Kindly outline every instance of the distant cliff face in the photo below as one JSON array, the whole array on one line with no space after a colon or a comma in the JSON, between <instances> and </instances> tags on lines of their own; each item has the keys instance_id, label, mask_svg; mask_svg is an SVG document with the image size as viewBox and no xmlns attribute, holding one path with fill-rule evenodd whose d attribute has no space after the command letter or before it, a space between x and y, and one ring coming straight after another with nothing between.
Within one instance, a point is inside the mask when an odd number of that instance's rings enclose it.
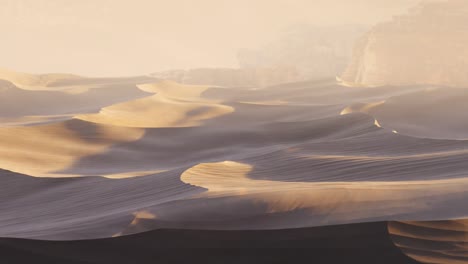
<instances>
[{"instance_id":1,"label":"distant cliff face","mask_svg":"<svg viewBox=\"0 0 468 264\"><path fill-rule=\"evenodd\" d=\"M391 22L380 24L375 27L357 42L351 62L340 78L350 84L370 86L420 84L452 86L468 86L468 0L449 0L447 1L427 1L412 9L408 15L396 17Z\"/></svg>"},{"instance_id":2,"label":"distant cliff face","mask_svg":"<svg viewBox=\"0 0 468 264\"><path fill-rule=\"evenodd\" d=\"M257 49L241 49L238 53L239 68L202 68L187 70L173 70L154 73L150 75L157 78L172 80L184 84L230 86L253 86L260 87L307 80L334 77L342 73L351 57L353 46L357 38L364 33L367 27L358 25L347 25L320 27L305 25L292 27L285 31L276 39Z\"/></svg>"},{"instance_id":3,"label":"distant cliff face","mask_svg":"<svg viewBox=\"0 0 468 264\"><path fill-rule=\"evenodd\" d=\"M354 43L367 30L367 26L353 25L321 26L299 25L285 30L279 37L261 48L255 50L243 49L238 52L238 59L241 68L250 68L273 67L295 67L303 80L334 77L342 73L351 57Z\"/></svg>"}]
</instances>

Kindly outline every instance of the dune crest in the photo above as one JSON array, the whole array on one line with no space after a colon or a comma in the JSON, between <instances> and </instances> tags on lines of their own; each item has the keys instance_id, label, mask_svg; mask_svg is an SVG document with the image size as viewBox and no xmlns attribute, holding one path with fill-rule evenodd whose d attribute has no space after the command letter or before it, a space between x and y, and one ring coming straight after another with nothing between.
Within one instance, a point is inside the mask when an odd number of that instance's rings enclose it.
<instances>
[{"instance_id":1,"label":"dune crest","mask_svg":"<svg viewBox=\"0 0 468 264\"><path fill-rule=\"evenodd\" d=\"M93 124L78 120L71 120L58 123L34 126L0 128L0 133L2 140L0 143L0 151L2 158L0 161L0 167L6 169L20 173L36 176L61 177L62 176L76 176L56 173L73 165L73 163L82 157L102 152L114 144L133 141L137 140L144 135L144 131L140 129L135 129L120 127L112 127Z\"/></svg>"},{"instance_id":2,"label":"dune crest","mask_svg":"<svg viewBox=\"0 0 468 264\"><path fill-rule=\"evenodd\" d=\"M269 178L269 175L261 175L264 171L255 169L251 165L230 161L223 162L199 164L182 173L181 180L186 183L208 189L198 195L202 199L208 199L202 204L216 203L216 198L227 197L225 202L230 205L226 210L237 208L243 212L243 217L264 214L304 211L304 217L310 216L310 219L297 217L296 221L300 222L304 225L319 225L325 221L329 223L348 223L363 220L376 220L391 216L400 217L431 215L436 216L438 211L444 211L445 204L442 200L452 200L456 203L460 203L464 199L458 196L468 183L467 179L442 180L375 182L370 181L348 182L296 182L276 180L262 180L254 178ZM428 207L425 201L427 191L442 204ZM228 214L228 212L213 205L220 214ZM245 206L246 201L264 206ZM379 208L382 203L386 205L386 209ZM300 173L300 169L293 172ZM190 218L190 214L183 217ZM423 185L424 191L419 187ZM205 209L204 214L209 214Z\"/></svg>"},{"instance_id":3,"label":"dune crest","mask_svg":"<svg viewBox=\"0 0 468 264\"><path fill-rule=\"evenodd\" d=\"M164 81L153 84L138 85L143 91L156 93L155 95L106 107L102 109L98 114L78 115L75 118L91 122L118 126L147 128L170 127L185 127L198 126L205 120L207 120L231 113L235 110L232 107L224 105L216 101L203 98L202 93L206 91L210 87L204 86L181 85L170 81Z\"/></svg>"},{"instance_id":4,"label":"dune crest","mask_svg":"<svg viewBox=\"0 0 468 264\"><path fill-rule=\"evenodd\" d=\"M74 80L82 78L82 77L76 75L68 74L46 74L36 75L16 72L5 69L0 69L0 79L9 81L19 87L26 90L47 90L51 88L46 88L52 85L58 81L67 79Z\"/></svg>"},{"instance_id":5,"label":"dune crest","mask_svg":"<svg viewBox=\"0 0 468 264\"><path fill-rule=\"evenodd\" d=\"M164 97L173 98L200 99L202 93L209 89L211 86L201 85L195 85L181 84L173 81L167 80L163 80L158 82L138 85L140 89L147 92L160 94L166 96Z\"/></svg>"}]
</instances>

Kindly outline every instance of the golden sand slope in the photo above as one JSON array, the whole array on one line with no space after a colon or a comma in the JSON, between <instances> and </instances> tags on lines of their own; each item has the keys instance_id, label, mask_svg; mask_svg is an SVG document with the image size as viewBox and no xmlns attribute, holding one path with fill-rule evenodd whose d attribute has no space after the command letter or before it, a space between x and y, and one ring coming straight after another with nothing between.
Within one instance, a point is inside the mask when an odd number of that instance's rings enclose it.
<instances>
[{"instance_id":1,"label":"golden sand slope","mask_svg":"<svg viewBox=\"0 0 468 264\"><path fill-rule=\"evenodd\" d=\"M78 120L67 121L44 125L34 126L0 128L0 157L0 167L4 169L35 176L68 176L55 173L67 168L82 157L83 157L103 152L114 144L138 140L144 135L144 131L140 129L117 127L93 124Z\"/></svg>"},{"instance_id":2,"label":"golden sand slope","mask_svg":"<svg viewBox=\"0 0 468 264\"><path fill-rule=\"evenodd\" d=\"M155 92L156 95L110 106L102 109L98 114L79 115L75 118L91 122L118 126L151 128L164 127L187 127L200 125L202 121L210 119L230 113L235 110L231 107L219 103L219 102L202 98L201 94L210 87L204 86L181 85L167 81L154 84L140 85L140 89L149 92Z\"/></svg>"},{"instance_id":3,"label":"golden sand slope","mask_svg":"<svg viewBox=\"0 0 468 264\"><path fill-rule=\"evenodd\" d=\"M427 217L429 207L428 199L442 204L449 200L453 200L458 206L462 206L463 200L460 196L468 186L468 179L413 181L400 181L388 182L384 181L330 182L287 182L276 180L263 180L251 178L268 178L268 175L259 175L262 171L254 172L252 165L229 161L224 162L200 164L195 166L184 172L181 176L182 181L192 185L206 188L207 192L199 195L209 200L204 202L205 207L209 202L216 203L216 198L225 197L238 197L239 201L248 200L264 206L252 209L234 201L228 202L226 209L216 207L219 214L228 214L228 210L242 210L244 217L261 214L282 213L292 213L298 210L306 210L311 218L302 219L303 223L318 225L326 223L345 223L366 219L379 220L374 216L387 217L398 215L420 213L422 217ZM298 167L294 172L283 170L273 172L285 176L289 173L298 173L302 169Z\"/></svg>"},{"instance_id":4,"label":"golden sand slope","mask_svg":"<svg viewBox=\"0 0 468 264\"><path fill-rule=\"evenodd\" d=\"M76 75L68 74L48 74L36 75L24 73L20 73L12 71L5 69L0 69L0 79L6 80L11 82L19 87L29 90L48 90L48 86L60 80L69 79L75 80L82 78Z\"/></svg>"},{"instance_id":5,"label":"golden sand slope","mask_svg":"<svg viewBox=\"0 0 468 264\"><path fill-rule=\"evenodd\" d=\"M201 98L203 93L208 90L212 86L196 85L187 85L181 84L171 81L163 80L155 83L143 84L138 86L141 90L152 93L157 93L163 95L168 98L179 99L177 98L190 100L191 99L196 100Z\"/></svg>"},{"instance_id":6,"label":"golden sand slope","mask_svg":"<svg viewBox=\"0 0 468 264\"><path fill-rule=\"evenodd\" d=\"M56 87L32 90L26 90L8 81L0 79L0 127L5 126L14 126L40 124L55 121L59 121L71 119L75 114L91 113L96 112L101 108L110 105L140 98L153 94L141 90L136 87L140 78L123 78L115 80L109 79L91 79L82 78L78 79L70 79Z\"/></svg>"}]
</instances>

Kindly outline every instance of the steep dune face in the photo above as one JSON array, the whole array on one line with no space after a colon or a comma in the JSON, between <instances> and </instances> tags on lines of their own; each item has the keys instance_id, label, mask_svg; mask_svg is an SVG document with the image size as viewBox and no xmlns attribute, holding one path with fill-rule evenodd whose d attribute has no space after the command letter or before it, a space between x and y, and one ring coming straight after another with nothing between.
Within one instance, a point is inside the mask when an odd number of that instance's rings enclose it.
<instances>
[{"instance_id":1,"label":"steep dune face","mask_svg":"<svg viewBox=\"0 0 468 264\"><path fill-rule=\"evenodd\" d=\"M187 127L199 125L201 121L210 119L230 113L235 110L231 107L224 105L212 100L202 99L201 94L210 87L196 86L186 86L180 85L166 81L152 85L143 85L139 88L146 91L156 92L156 95L103 108L98 114L84 115L79 115L75 118L92 122L106 124L130 127L141 127L145 128L164 127Z\"/></svg>"},{"instance_id":2,"label":"steep dune face","mask_svg":"<svg viewBox=\"0 0 468 264\"><path fill-rule=\"evenodd\" d=\"M468 263L468 220L463 220L436 221L432 222L389 222L388 229L394 242L404 253L422 263L445 264L461 264Z\"/></svg>"},{"instance_id":3,"label":"steep dune face","mask_svg":"<svg viewBox=\"0 0 468 264\"><path fill-rule=\"evenodd\" d=\"M395 17L393 21L378 25L360 39L356 45L353 57L348 67L342 75L342 79L347 83L354 85L374 86L389 85L423 84L464 87L468 84L468 77L466 73L468 68L468 29L466 25L468 21L468 11L465 0L451 0L449 1L427 1L414 8L408 15Z\"/></svg>"},{"instance_id":4,"label":"steep dune face","mask_svg":"<svg viewBox=\"0 0 468 264\"><path fill-rule=\"evenodd\" d=\"M0 162L0 167L6 169L21 173L37 176L59 176L56 172L67 168L82 157L102 152L114 144L126 142L130 141L134 141L143 136L144 131L139 129L132 129L121 127L114 127L98 125L78 120L70 120L57 123L35 126L0 128L0 133L2 140L0 144L0 154L2 158Z\"/></svg>"}]
</instances>

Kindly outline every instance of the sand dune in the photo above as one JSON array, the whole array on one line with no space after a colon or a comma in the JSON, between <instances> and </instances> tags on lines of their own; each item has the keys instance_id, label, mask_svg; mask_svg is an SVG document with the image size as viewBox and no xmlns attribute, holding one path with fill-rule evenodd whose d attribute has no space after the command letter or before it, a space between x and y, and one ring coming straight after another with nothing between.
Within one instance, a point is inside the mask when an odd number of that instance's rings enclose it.
<instances>
[{"instance_id":1,"label":"sand dune","mask_svg":"<svg viewBox=\"0 0 468 264\"><path fill-rule=\"evenodd\" d=\"M152 176L115 180L98 177L64 178L36 178L6 171L1 171L2 182L0 207L3 212L0 217L0 233L5 237L46 238L44 239L62 240L110 237L124 230L134 219L136 213L152 206L174 200L179 200L193 195L203 190L183 183L178 178L180 171L176 170L171 172L159 173Z\"/></svg>"},{"instance_id":2,"label":"sand dune","mask_svg":"<svg viewBox=\"0 0 468 264\"><path fill-rule=\"evenodd\" d=\"M394 242L397 246L401 248L403 252L412 258L424 263L430 263L439 264L452 263L456 264L468 262L468 220L453 220L449 221L427 222L390 222L388 228Z\"/></svg>"},{"instance_id":3,"label":"sand dune","mask_svg":"<svg viewBox=\"0 0 468 264\"><path fill-rule=\"evenodd\" d=\"M193 224L197 221L212 221L211 228L229 228L236 229L249 228L262 229L266 227L273 228L301 227L385 219L429 219L443 215L445 217L457 217L467 212L459 207L466 198L466 179L380 182L365 181L347 182L310 182L266 180L267 172L281 174L302 173L305 168L292 164L288 167L276 168L267 171L255 169L247 164L231 162L200 164L184 172L181 177L184 182L207 189L206 193L199 194L200 198L207 201L190 203L190 208L203 212L203 214L171 209L169 213L155 209L154 213L158 215L158 219L170 218L172 220L183 219L183 226L190 225L195 228L203 228ZM428 208L427 199L434 202ZM387 205L383 209L382 204Z\"/></svg>"},{"instance_id":4,"label":"sand dune","mask_svg":"<svg viewBox=\"0 0 468 264\"><path fill-rule=\"evenodd\" d=\"M11 19L3 19L0 29L7 29L5 41L31 33L30 38L43 41L24 41L3 50L8 52L15 48L25 54L14 64L32 69L24 62L35 56L34 67L55 68L61 65L90 72L136 71L150 66L161 72L119 77L89 77L67 73L24 73L0 68L0 264L43 263L101 264L139 263L253 263L468 264L468 18L468 0L426 0L401 15L374 26L354 44L355 39L368 27L350 24L381 19L389 13L365 10L364 1L354 1L355 8L343 10L343 0L323 4L315 17L294 9L284 0L238 6L198 3L191 8L175 5L172 11L163 7L158 14L167 22L150 37L146 31L159 24L136 3L117 3L96 9L90 2L83 7L44 0L38 12L24 12L29 2L7 0ZM272 39L275 30L300 22L300 16L308 16L317 26L298 25L286 28L281 38L254 51L255 42ZM238 68L232 68L234 61L225 54L240 44L249 47L238 52ZM237 16L222 17L223 9L260 19L260 24ZM193 14L201 19L189 27L178 18ZM399 9L406 0L385 3L389 10ZM126 18L124 27L115 27L114 18ZM338 16L345 25L320 27L335 21ZM108 68L92 65L98 61L112 65ZM263 23L268 14L275 18L273 23ZM209 11L203 18L195 11ZM227 18L233 23L216 23ZM351 57L351 43L356 46Z\"/></svg>"},{"instance_id":5,"label":"sand dune","mask_svg":"<svg viewBox=\"0 0 468 264\"><path fill-rule=\"evenodd\" d=\"M140 90L136 87L132 88L131 86L99 88L91 89L78 93L70 92L70 90L64 91L27 91L19 88L8 82L4 81L0 83L1 90L0 91L0 117L7 117L11 118L16 117L51 115L71 115L86 112L96 112L101 107L115 103L142 97L150 94Z\"/></svg>"},{"instance_id":6,"label":"sand dune","mask_svg":"<svg viewBox=\"0 0 468 264\"><path fill-rule=\"evenodd\" d=\"M52 84L37 83L38 86L31 90L25 89L25 85L15 79L21 79L23 75L30 76L27 74L8 72L8 80L1 80L2 76L0 73L0 116L1 126L33 125L71 119L74 115L86 113L96 113L103 107L118 103L145 97L154 93L142 91L136 86L142 82L150 80L150 78L113 78L93 79L80 77L68 79L61 79L62 83L56 82ZM33 79L38 76L31 75L29 79Z\"/></svg>"},{"instance_id":7,"label":"sand dune","mask_svg":"<svg viewBox=\"0 0 468 264\"><path fill-rule=\"evenodd\" d=\"M0 133L2 140L0 143L0 152L2 156L0 163L0 167L5 169L36 176L52 176L57 172L69 167L80 158L102 152L114 144L136 140L144 135L144 131L137 129L97 125L78 120L69 120L56 123L34 126L0 128Z\"/></svg>"},{"instance_id":8,"label":"sand dune","mask_svg":"<svg viewBox=\"0 0 468 264\"><path fill-rule=\"evenodd\" d=\"M166 81L152 85L148 84L138 86L144 91L157 93L156 95L103 108L98 114L78 115L76 118L96 123L115 125L119 126L153 128L154 127L189 127L198 125L201 121L228 114L234 111L233 107L226 106L214 101L201 98L201 94L210 87L196 86L186 86L176 84Z\"/></svg>"},{"instance_id":9,"label":"sand dune","mask_svg":"<svg viewBox=\"0 0 468 264\"><path fill-rule=\"evenodd\" d=\"M445 139L468 139L468 126L463 122L468 116L468 108L465 103L468 99L468 90L461 88L432 88L414 92L398 96L391 97L384 101L365 104L359 104L348 107L342 111L342 114L354 112L361 112L369 114L376 118L381 126L398 131L399 133L417 137L421 137Z\"/></svg>"},{"instance_id":10,"label":"sand dune","mask_svg":"<svg viewBox=\"0 0 468 264\"><path fill-rule=\"evenodd\" d=\"M328 79L258 88L235 88L185 85L140 77L96 79L64 79L54 83L54 90L29 91L10 81L0 82L0 115L3 122L0 128L0 176L2 182L0 196L0 236L5 237L63 240L115 237L167 228L209 230L273 230L378 221L430 221L465 218L468 213L464 205L467 198L468 179L467 175L468 141L463 140L468 132L460 121L464 119L464 89L427 88L420 86L347 87Z\"/></svg>"},{"instance_id":11,"label":"sand dune","mask_svg":"<svg viewBox=\"0 0 468 264\"><path fill-rule=\"evenodd\" d=\"M89 86L102 86L115 85L119 86L123 85L151 83L158 79L148 76L121 77L117 78L111 77L92 78L80 76L72 74L59 73L47 74L33 74L18 72L6 69L0 68L0 80L4 80L10 82L24 90L32 90L36 91L41 90L59 90L75 88L79 90Z\"/></svg>"},{"instance_id":12,"label":"sand dune","mask_svg":"<svg viewBox=\"0 0 468 264\"><path fill-rule=\"evenodd\" d=\"M70 74L48 74L36 75L24 73L15 72L10 70L4 69L0 69L0 79L9 81L14 84L28 90L41 90L46 89L45 87L53 86L55 82L66 79L76 80L82 77Z\"/></svg>"}]
</instances>

